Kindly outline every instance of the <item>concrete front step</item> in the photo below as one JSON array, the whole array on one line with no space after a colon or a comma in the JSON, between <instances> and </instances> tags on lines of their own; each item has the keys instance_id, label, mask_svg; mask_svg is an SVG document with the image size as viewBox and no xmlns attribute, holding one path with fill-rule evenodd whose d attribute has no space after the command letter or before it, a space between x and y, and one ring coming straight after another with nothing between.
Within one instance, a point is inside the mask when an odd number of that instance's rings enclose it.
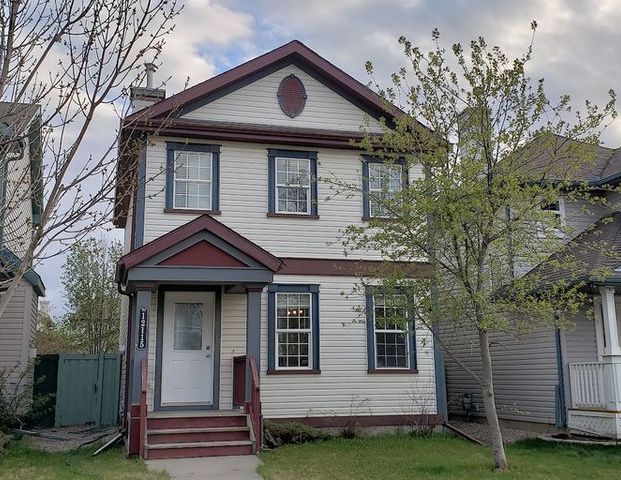
<instances>
[{"instance_id":1,"label":"concrete front step","mask_svg":"<svg viewBox=\"0 0 621 480\"><path fill-rule=\"evenodd\" d=\"M222 427L200 428L189 428L154 430L147 430L148 445L179 443L187 443L225 441L245 440L249 440L250 430L246 425L245 427Z\"/></svg>"},{"instance_id":2,"label":"concrete front step","mask_svg":"<svg viewBox=\"0 0 621 480\"><path fill-rule=\"evenodd\" d=\"M149 459L186 458L199 457L222 456L243 455L252 455L253 442L250 440L238 440L236 441L222 441L200 442L152 444L146 446L148 460Z\"/></svg>"}]
</instances>

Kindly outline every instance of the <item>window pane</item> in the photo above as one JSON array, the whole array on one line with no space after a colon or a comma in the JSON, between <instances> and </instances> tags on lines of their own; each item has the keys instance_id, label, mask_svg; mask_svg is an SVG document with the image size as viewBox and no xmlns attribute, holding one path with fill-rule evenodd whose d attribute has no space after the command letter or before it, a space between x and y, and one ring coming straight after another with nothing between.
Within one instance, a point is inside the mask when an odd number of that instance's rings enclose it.
<instances>
[{"instance_id":1,"label":"window pane","mask_svg":"<svg viewBox=\"0 0 621 480\"><path fill-rule=\"evenodd\" d=\"M174 207L179 208L191 208L205 210L210 210L212 207L212 153L196 152L177 152L175 159Z\"/></svg>"},{"instance_id":2,"label":"window pane","mask_svg":"<svg viewBox=\"0 0 621 480\"><path fill-rule=\"evenodd\" d=\"M202 350L203 304L199 303L176 303L174 308L173 345L173 350Z\"/></svg>"},{"instance_id":3,"label":"window pane","mask_svg":"<svg viewBox=\"0 0 621 480\"><path fill-rule=\"evenodd\" d=\"M376 366L379 368L408 368L409 364L409 352L408 337L406 330L407 312L405 308L406 298L400 295L390 297L378 296L374 297L374 314L376 351Z\"/></svg>"},{"instance_id":4,"label":"window pane","mask_svg":"<svg viewBox=\"0 0 621 480\"><path fill-rule=\"evenodd\" d=\"M308 368L310 364L311 320L310 293L276 293L276 319L278 362L279 367L288 368Z\"/></svg>"},{"instance_id":5,"label":"window pane","mask_svg":"<svg viewBox=\"0 0 621 480\"><path fill-rule=\"evenodd\" d=\"M390 212L387 206L391 204L395 196L402 188L403 166L398 164L369 163L369 195L370 199L369 210L371 216L380 217L390 216Z\"/></svg>"}]
</instances>

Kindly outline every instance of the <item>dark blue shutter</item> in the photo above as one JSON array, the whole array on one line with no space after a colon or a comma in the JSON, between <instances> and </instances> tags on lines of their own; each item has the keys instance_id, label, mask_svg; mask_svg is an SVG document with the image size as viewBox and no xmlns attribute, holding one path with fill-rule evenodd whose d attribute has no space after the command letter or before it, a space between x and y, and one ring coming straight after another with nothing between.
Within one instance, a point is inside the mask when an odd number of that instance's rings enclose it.
<instances>
[{"instance_id":1,"label":"dark blue shutter","mask_svg":"<svg viewBox=\"0 0 621 480\"><path fill-rule=\"evenodd\" d=\"M362 164L362 181L363 203L363 218L370 218L370 210L369 187L369 164L367 159L363 159Z\"/></svg>"},{"instance_id":2,"label":"dark blue shutter","mask_svg":"<svg viewBox=\"0 0 621 480\"><path fill-rule=\"evenodd\" d=\"M374 327L373 292L368 289L365 296L366 306L366 316L367 338L367 349L368 369L372 370L376 368L375 359L375 340Z\"/></svg>"}]
</instances>

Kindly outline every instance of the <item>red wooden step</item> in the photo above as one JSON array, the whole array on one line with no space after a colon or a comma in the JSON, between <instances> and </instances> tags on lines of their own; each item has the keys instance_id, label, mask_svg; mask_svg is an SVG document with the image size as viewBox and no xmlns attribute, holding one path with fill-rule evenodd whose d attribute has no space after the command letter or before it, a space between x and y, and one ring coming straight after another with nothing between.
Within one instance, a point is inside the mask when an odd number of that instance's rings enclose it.
<instances>
[{"instance_id":1,"label":"red wooden step","mask_svg":"<svg viewBox=\"0 0 621 480\"><path fill-rule=\"evenodd\" d=\"M229 415L199 416L192 416L191 414L186 416L150 417L147 420L147 430L183 429L192 428L238 427L243 427L247 426L247 420L246 415L242 414Z\"/></svg>"},{"instance_id":2,"label":"red wooden step","mask_svg":"<svg viewBox=\"0 0 621 480\"><path fill-rule=\"evenodd\" d=\"M147 459L153 459L186 458L199 457L219 456L248 455L252 455L252 441L247 440L243 441L202 442L190 443L179 443L152 445L147 445Z\"/></svg>"},{"instance_id":3,"label":"red wooden step","mask_svg":"<svg viewBox=\"0 0 621 480\"><path fill-rule=\"evenodd\" d=\"M213 427L211 428L164 429L162 430L147 430L148 445L179 443L189 443L217 441L249 440L249 427Z\"/></svg>"}]
</instances>

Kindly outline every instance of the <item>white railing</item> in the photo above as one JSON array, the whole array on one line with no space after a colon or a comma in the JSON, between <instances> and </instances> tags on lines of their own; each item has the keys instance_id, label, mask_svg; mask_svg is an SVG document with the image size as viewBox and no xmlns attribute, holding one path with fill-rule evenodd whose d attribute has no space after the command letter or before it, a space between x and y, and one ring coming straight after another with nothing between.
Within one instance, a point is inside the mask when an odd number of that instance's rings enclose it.
<instances>
[{"instance_id":1,"label":"white railing","mask_svg":"<svg viewBox=\"0 0 621 480\"><path fill-rule=\"evenodd\" d=\"M605 385L605 378L608 376L606 370L613 365L603 363L593 362L587 363L570 363L569 367L571 394L571 404L572 408L597 409L606 409L608 402Z\"/></svg>"}]
</instances>

